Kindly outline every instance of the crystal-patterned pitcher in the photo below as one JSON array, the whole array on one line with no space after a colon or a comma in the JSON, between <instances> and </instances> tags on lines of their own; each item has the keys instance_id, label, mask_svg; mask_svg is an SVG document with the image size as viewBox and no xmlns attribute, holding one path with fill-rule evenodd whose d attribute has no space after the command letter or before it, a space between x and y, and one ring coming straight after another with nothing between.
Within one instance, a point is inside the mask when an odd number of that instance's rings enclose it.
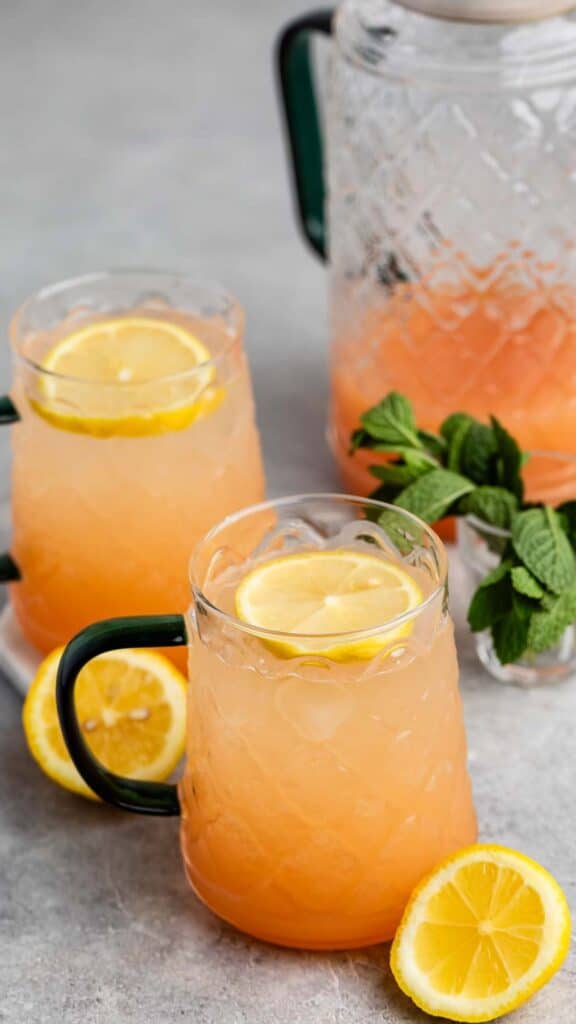
<instances>
[{"instance_id":1,"label":"crystal-patterned pitcher","mask_svg":"<svg viewBox=\"0 0 576 1024\"><path fill-rule=\"evenodd\" d=\"M576 4L554 0L346 0L338 12L319 11L288 26L279 42L278 60L301 224L309 241L322 257L329 251L331 270L331 442L349 488L358 493L371 487L362 454L348 457L349 436L362 412L392 388L409 393L421 424L432 429L454 409L499 416L526 447L576 452L576 13L568 13ZM323 159L323 129L315 96L312 38L315 31L334 36L325 100L327 159Z\"/></svg>"}]
</instances>

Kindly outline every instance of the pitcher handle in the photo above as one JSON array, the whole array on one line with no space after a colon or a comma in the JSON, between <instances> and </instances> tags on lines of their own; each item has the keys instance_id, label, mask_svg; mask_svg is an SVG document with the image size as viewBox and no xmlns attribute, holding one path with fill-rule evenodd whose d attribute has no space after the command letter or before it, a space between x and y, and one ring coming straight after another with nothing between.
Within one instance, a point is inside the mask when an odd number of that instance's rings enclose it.
<instances>
[{"instance_id":1,"label":"pitcher handle","mask_svg":"<svg viewBox=\"0 0 576 1024\"><path fill-rule=\"evenodd\" d=\"M14 582L21 579L21 574L18 566L12 556L8 553L0 553L0 583ZM12 424L20 420L20 416L14 404L9 396L0 396L0 425L7 425Z\"/></svg>"},{"instance_id":2,"label":"pitcher handle","mask_svg":"<svg viewBox=\"0 0 576 1024\"><path fill-rule=\"evenodd\" d=\"M125 778L108 771L93 755L86 744L76 714L74 691L78 675L84 666L99 654L130 647L166 647L187 646L186 623L182 615L159 616L141 616L109 619L89 626L74 637L67 646L62 656L57 674L56 695L60 725L70 755L79 773L90 788L105 801L128 811L157 816L174 816L180 814L180 804L176 785L150 782Z\"/></svg>"},{"instance_id":3,"label":"pitcher handle","mask_svg":"<svg viewBox=\"0 0 576 1024\"><path fill-rule=\"evenodd\" d=\"M327 253L325 210L326 191L324 165L324 148L311 59L311 43L313 34L332 35L334 8L324 8L294 20L283 29L278 39L276 49L276 70L291 168L292 182L299 224L305 238L317 255L326 261Z\"/></svg>"}]
</instances>

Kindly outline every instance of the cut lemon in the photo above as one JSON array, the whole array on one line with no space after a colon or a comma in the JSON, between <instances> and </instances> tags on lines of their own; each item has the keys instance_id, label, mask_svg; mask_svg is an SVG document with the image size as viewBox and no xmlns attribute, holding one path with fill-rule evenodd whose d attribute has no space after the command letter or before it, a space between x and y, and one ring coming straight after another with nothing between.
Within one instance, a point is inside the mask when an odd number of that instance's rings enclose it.
<instances>
[{"instance_id":1,"label":"cut lemon","mask_svg":"<svg viewBox=\"0 0 576 1024\"><path fill-rule=\"evenodd\" d=\"M45 355L39 395L31 402L37 413L59 428L100 437L148 435L183 429L214 410L222 401L223 391L214 384L215 373L210 352L196 337L179 324L154 318L128 316L115 319L96 321L63 338Z\"/></svg>"},{"instance_id":2,"label":"cut lemon","mask_svg":"<svg viewBox=\"0 0 576 1024\"><path fill-rule=\"evenodd\" d=\"M386 647L392 648L411 632L411 620L386 629L386 623L415 609L423 600L423 592L412 576L397 564L382 558L352 550L336 549L301 553L278 558L259 565L243 579L236 591L236 613L240 619L258 629L295 634L294 642L266 638L267 646L281 656L287 658L313 654L339 661L370 659ZM331 635L374 629L382 627L376 635L356 640L329 641Z\"/></svg>"},{"instance_id":3,"label":"cut lemon","mask_svg":"<svg viewBox=\"0 0 576 1024\"><path fill-rule=\"evenodd\" d=\"M430 1014L461 1022L481 1022L490 1021L520 1006L548 981L561 965L568 951L570 936L570 913L563 892L549 873L528 857L507 848L491 845L478 845L463 850L445 862L417 888L407 908L392 947L391 967L399 986L422 1009Z\"/></svg>"},{"instance_id":4,"label":"cut lemon","mask_svg":"<svg viewBox=\"0 0 576 1024\"><path fill-rule=\"evenodd\" d=\"M184 753L187 681L166 658L158 653L141 650L122 650L97 657L80 672L76 687L76 710L83 737L95 757L107 768L117 774L142 780L157 781L167 779ZM93 799L94 795L81 778L70 758L60 729L55 698L56 676L63 649L59 648L47 657L39 669L24 704L23 723L30 751L44 772L62 787Z\"/></svg>"}]
</instances>

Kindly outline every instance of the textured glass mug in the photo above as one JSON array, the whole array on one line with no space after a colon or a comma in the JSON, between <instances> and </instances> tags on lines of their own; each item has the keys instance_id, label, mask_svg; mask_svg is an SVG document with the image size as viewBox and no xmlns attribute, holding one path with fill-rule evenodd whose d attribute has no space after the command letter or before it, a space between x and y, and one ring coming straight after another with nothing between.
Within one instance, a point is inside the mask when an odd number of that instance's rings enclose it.
<instances>
[{"instance_id":1,"label":"textured glass mug","mask_svg":"<svg viewBox=\"0 0 576 1024\"><path fill-rule=\"evenodd\" d=\"M14 423L12 485L13 559L6 555L0 567L14 581L10 596L19 622L29 642L46 652L63 643L96 618L128 613L140 614L185 608L188 598L185 577L190 546L224 514L263 497L264 484L248 367L243 350L243 315L239 305L218 286L200 283L180 274L151 271L122 271L85 276L43 289L18 309L11 324L14 371L12 398L0 401L0 415ZM42 359L58 340L101 318L129 316L149 317L191 331L211 353L211 361L189 371L136 383L123 379L108 383L69 378L46 369ZM191 393L198 404L206 399L206 412L179 429L152 430L148 433L82 431L88 411L111 404L115 410L148 410L160 397L185 399ZM46 397L55 378L59 386L58 399ZM203 389L196 382L209 368L210 382Z\"/></svg>"},{"instance_id":2,"label":"textured glass mug","mask_svg":"<svg viewBox=\"0 0 576 1024\"><path fill-rule=\"evenodd\" d=\"M292 22L279 38L278 65L300 222L307 240L319 255L330 258L332 397L329 438L349 490L364 494L374 486L366 468L374 454L349 456L349 438L362 413L391 389L409 394L421 425L435 430L443 418L459 408L481 417L495 413L527 449L576 451L576 247L573 227L576 187L576 13L557 14L575 5L559 0L345 0L337 12L328 8ZM318 111L310 42L316 34L333 37L322 119Z\"/></svg>"},{"instance_id":3,"label":"textured glass mug","mask_svg":"<svg viewBox=\"0 0 576 1024\"><path fill-rule=\"evenodd\" d=\"M89 627L69 644L60 663L57 692L61 725L70 754L87 784L102 798L127 810L159 815L182 814L181 845L188 878L197 894L215 913L251 935L283 945L307 948L347 948L380 942L391 937L416 883L449 853L476 840L476 822L466 764L466 743L459 695L456 653L446 599L446 553L436 534L410 514L362 499L320 495L285 499L248 509L223 520L200 544L191 563L192 606L189 615L112 620ZM426 582L425 599L416 609L385 625L390 645L364 660L336 661L317 656L279 656L278 647L311 639L250 627L234 616L234 586L256 559L361 542L373 556L380 545ZM124 779L110 774L92 758L75 712L74 687L79 671L96 654L124 647L187 645L189 650L187 764L179 787ZM312 638L321 647L382 639L382 626L368 631ZM368 521L387 511L392 518L388 533Z\"/></svg>"}]
</instances>

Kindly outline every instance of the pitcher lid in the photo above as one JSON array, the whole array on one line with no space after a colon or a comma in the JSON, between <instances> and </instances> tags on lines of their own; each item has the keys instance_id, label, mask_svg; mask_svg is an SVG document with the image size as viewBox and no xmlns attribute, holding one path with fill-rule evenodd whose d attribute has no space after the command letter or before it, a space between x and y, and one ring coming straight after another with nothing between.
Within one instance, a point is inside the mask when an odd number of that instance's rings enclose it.
<instances>
[{"instance_id":1,"label":"pitcher lid","mask_svg":"<svg viewBox=\"0 0 576 1024\"><path fill-rule=\"evenodd\" d=\"M517 23L530 20L541 19L565 13L576 8L576 0L394 0L405 7L426 15L454 20L484 22L492 23L499 22Z\"/></svg>"}]
</instances>

